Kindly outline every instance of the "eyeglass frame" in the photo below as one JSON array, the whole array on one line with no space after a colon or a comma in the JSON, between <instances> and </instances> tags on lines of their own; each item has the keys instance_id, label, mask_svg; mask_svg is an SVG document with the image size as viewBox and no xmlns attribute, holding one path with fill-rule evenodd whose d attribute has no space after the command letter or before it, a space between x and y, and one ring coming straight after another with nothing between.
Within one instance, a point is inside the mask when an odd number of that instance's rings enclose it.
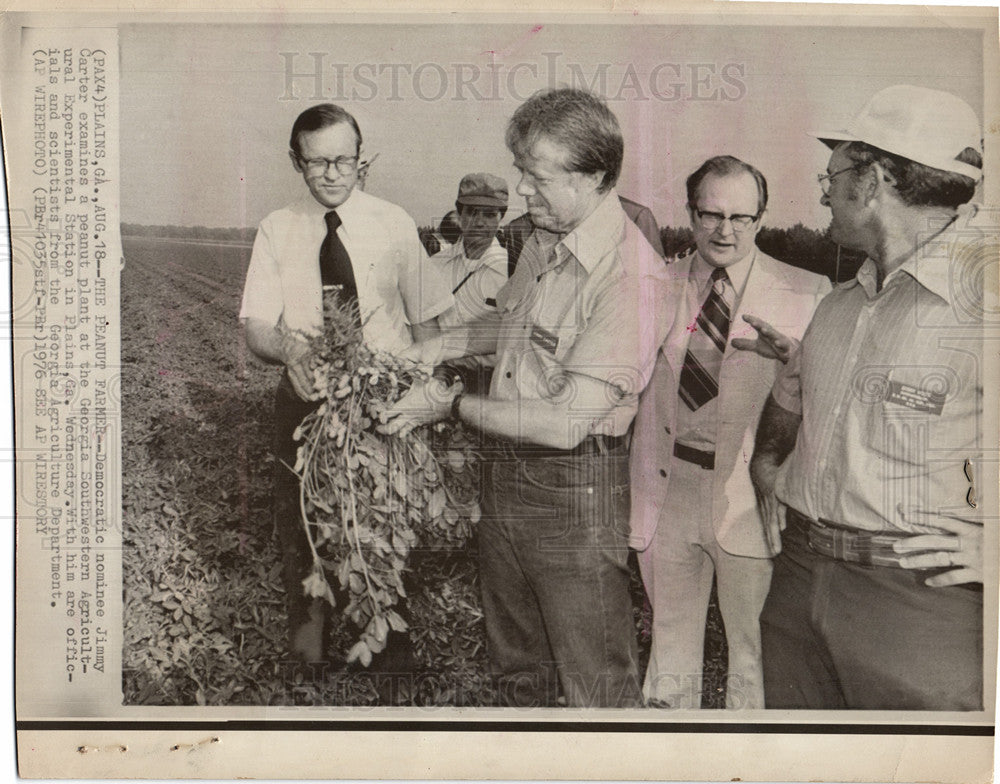
<instances>
[{"instance_id":1,"label":"eyeglass frame","mask_svg":"<svg viewBox=\"0 0 1000 784\"><path fill-rule=\"evenodd\" d=\"M747 230L762 217L763 210L754 215L740 214L726 215L712 211L702 210L693 205L689 205L702 228L708 231L715 231L724 221L729 220L734 232L741 233ZM714 222L710 225L706 223L706 215Z\"/></svg>"},{"instance_id":2,"label":"eyeglass frame","mask_svg":"<svg viewBox=\"0 0 1000 784\"><path fill-rule=\"evenodd\" d=\"M833 178L849 171L856 170L866 164L856 163L855 164L832 173L817 174L817 180L824 196L828 196L833 183Z\"/></svg>"},{"instance_id":3,"label":"eyeglass frame","mask_svg":"<svg viewBox=\"0 0 1000 784\"><path fill-rule=\"evenodd\" d=\"M305 171L312 176L325 176L332 165L340 176L346 176L359 171L367 162L360 161L360 155L352 156L338 156L334 159L329 159L322 157L307 159L294 151L291 152ZM318 169L321 161L324 165L322 171ZM342 164L347 166L346 170L342 168ZM316 170L311 172L311 168Z\"/></svg>"}]
</instances>

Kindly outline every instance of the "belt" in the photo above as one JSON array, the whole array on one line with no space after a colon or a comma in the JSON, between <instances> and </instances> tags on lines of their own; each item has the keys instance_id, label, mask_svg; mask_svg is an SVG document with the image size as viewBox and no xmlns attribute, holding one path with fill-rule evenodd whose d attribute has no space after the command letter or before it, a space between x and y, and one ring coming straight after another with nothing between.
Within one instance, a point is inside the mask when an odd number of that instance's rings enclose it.
<instances>
[{"instance_id":1,"label":"belt","mask_svg":"<svg viewBox=\"0 0 1000 784\"><path fill-rule=\"evenodd\" d=\"M906 554L894 552L893 543L914 535L902 532L882 531L877 532L844 528L828 521L813 521L793 509L788 508L786 514L788 524L800 527L806 530L809 547L816 553L838 560L866 565L896 567L900 569L900 559Z\"/></svg>"},{"instance_id":2,"label":"belt","mask_svg":"<svg viewBox=\"0 0 1000 784\"><path fill-rule=\"evenodd\" d=\"M555 457L571 457L604 454L626 449L626 436L592 435L584 439L577 447L567 450L563 450L527 444L523 445L508 444L508 449L517 459L539 459Z\"/></svg>"},{"instance_id":3,"label":"belt","mask_svg":"<svg viewBox=\"0 0 1000 784\"><path fill-rule=\"evenodd\" d=\"M698 465L704 469L710 470L714 469L715 457L715 453L698 450L675 442L673 450L674 456L682 460Z\"/></svg>"},{"instance_id":4,"label":"belt","mask_svg":"<svg viewBox=\"0 0 1000 784\"><path fill-rule=\"evenodd\" d=\"M901 532L876 532L845 529L827 521L813 521L789 507L786 512L787 525L805 529L810 549L820 554L837 560L865 565L902 568L899 562L904 554L896 553L892 548L893 542L915 535ZM975 593L982 593L983 587L981 583L963 583L953 586ZM924 577L950 571L954 568L949 566L944 568L919 570Z\"/></svg>"}]
</instances>

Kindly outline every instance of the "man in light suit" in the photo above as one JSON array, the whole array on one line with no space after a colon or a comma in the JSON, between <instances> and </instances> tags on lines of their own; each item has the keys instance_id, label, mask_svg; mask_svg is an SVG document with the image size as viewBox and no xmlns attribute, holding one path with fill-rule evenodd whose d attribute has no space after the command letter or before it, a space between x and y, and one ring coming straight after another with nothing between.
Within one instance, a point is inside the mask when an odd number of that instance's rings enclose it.
<instances>
[{"instance_id":1,"label":"man in light suit","mask_svg":"<svg viewBox=\"0 0 1000 784\"><path fill-rule=\"evenodd\" d=\"M669 263L676 286L663 307L676 313L672 327L658 355L652 380L641 397L630 461L632 492L631 545L639 551L640 570L653 610L652 648L643 691L650 706L700 708L705 623L714 572L729 649L727 707L763 708L759 615L770 585L771 557L747 468L759 417L781 360L735 349L730 340L756 337L744 314L759 325L763 320L788 337L800 338L818 302L831 288L827 278L781 263L758 250L755 241L767 201L767 182L757 169L735 158L722 155L707 161L687 179L688 210L696 248Z\"/></svg>"}]
</instances>

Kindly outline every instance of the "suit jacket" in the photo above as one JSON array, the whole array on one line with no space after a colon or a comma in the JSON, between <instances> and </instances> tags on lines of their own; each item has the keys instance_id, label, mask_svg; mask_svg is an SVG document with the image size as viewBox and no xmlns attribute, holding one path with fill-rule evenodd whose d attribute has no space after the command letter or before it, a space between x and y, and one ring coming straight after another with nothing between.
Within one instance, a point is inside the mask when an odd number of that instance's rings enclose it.
<instances>
[{"instance_id":1,"label":"suit jacket","mask_svg":"<svg viewBox=\"0 0 1000 784\"><path fill-rule=\"evenodd\" d=\"M828 278L784 264L758 250L732 322L719 380L719 416L712 497L708 500L719 546L731 554L753 557L767 557L769 553L748 471L759 417L775 379L780 362L733 348L731 340L738 337L755 338L755 330L741 318L744 313L758 316L785 334L801 339L819 301L831 288ZM675 308L674 322L658 355L652 378L643 393L635 421L630 463L632 498L630 545L641 550L648 548L658 524L671 524L671 519L661 519L669 486L677 406L681 404L678 394L679 381L690 333L688 327L696 320L701 303L689 276L694 253L690 253L669 263L676 285L672 299L663 306Z\"/></svg>"},{"instance_id":2,"label":"suit jacket","mask_svg":"<svg viewBox=\"0 0 1000 784\"><path fill-rule=\"evenodd\" d=\"M629 217L636 225L650 243L659 256L664 257L664 250L658 226L655 217L649 208L625 197L619 196L620 201L623 209Z\"/></svg>"}]
</instances>

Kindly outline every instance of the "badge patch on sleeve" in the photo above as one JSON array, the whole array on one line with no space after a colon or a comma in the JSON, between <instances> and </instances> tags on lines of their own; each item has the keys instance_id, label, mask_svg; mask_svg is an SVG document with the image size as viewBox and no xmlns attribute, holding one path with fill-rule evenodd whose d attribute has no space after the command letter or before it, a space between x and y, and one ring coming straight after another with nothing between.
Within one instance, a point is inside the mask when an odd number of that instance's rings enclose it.
<instances>
[{"instance_id":1,"label":"badge patch on sleeve","mask_svg":"<svg viewBox=\"0 0 1000 784\"><path fill-rule=\"evenodd\" d=\"M885 400L914 410L941 416L945 399L945 393L924 390L917 387L894 380L890 380Z\"/></svg>"},{"instance_id":2,"label":"badge patch on sleeve","mask_svg":"<svg viewBox=\"0 0 1000 784\"><path fill-rule=\"evenodd\" d=\"M558 337L552 333L536 325L531 328L530 341L549 353L555 356L559 341Z\"/></svg>"}]
</instances>

